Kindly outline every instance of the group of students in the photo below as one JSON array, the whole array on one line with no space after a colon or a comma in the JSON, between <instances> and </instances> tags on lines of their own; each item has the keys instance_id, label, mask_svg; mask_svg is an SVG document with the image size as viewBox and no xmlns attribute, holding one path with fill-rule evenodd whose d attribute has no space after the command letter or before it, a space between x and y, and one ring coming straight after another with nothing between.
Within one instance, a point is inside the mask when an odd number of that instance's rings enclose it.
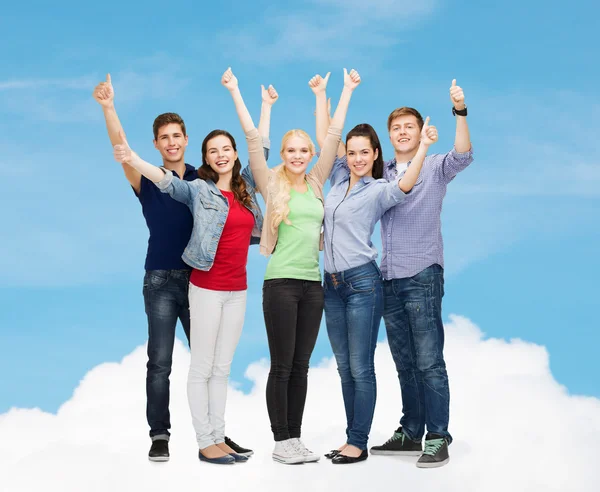
<instances>
[{"instance_id":1,"label":"group of students","mask_svg":"<svg viewBox=\"0 0 600 492\"><path fill-rule=\"evenodd\" d=\"M196 170L183 159L188 140L184 122L176 113L159 114L154 123L154 144L163 158L162 168L143 161L130 147L114 107L114 89L109 76L94 89L94 97L102 107L115 156L139 200L150 232L143 291L148 324L147 415L152 443L148 456L151 461L169 460L169 378L177 318L181 321L190 345L191 355L187 393L201 461L218 464L246 462L252 452L225 436L225 410L230 367L244 324L247 288L246 267L249 246L259 242L261 253L269 257L263 284L263 309L271 362L266 391L267 407L275 443L273 459L286 465L318 461L321 456L309 450L300 438L309 364L324 310L328 334L339 372L347 421L345 443L325 455L334 464L356 463L368 458L367 444L376 402L374 354L382 315L401 386L403 413L399 427L384 445L371 447L371 454L418 455L417 467L440 467L449 461L449 386L443 355L444 334L441 313L443 290L443 255L440 215L447 184L473 160L462 89L453 80L450 94L457 123L455 146L449 153L426 156L429 146L438 140L437 130L413 108L401 107L390 114L387 127L396 158L384 163L379 136L369 124L356 125L341 143L341 136L351 96L362 80L356 70L344 71L344 85L337 108L331 118L326 93L329 75L313 77L308 83L316 98L316 130L319 154L307 132L295 129L284 134L280 154L283 163L271 169L267 165L271 108L279 97L273 86L262 88L261 118L257 129L243 100L235 75L227 68L220 82L230 93L247 141L249 165L242 169L235 140L226 130L213 130L202 142L202 165ZM375 224L381 220L383 258L379 268L371 238ZM324 279L319 266L319 250L324 252ZM264 216L257 201L257 192L265 199ZM323 188L329 178L332 187L325 198ZM316 154L319 158L309 172L307 167Z\"/></svg>"}]
</instances>

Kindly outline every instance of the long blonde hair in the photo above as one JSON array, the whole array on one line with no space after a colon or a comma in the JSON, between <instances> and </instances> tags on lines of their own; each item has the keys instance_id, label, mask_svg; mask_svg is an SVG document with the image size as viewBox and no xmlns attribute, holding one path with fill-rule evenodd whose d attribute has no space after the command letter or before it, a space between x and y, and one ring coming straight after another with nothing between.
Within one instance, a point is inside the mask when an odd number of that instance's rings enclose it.
<instances>
[{"instance_id":1,"label":"long blonde hair","mask_svg":"<svg viewBox=\"0 0 600 492\"><path fill-rule=\"evenodd\" d=\"M269 194L271 198L273 207L270 219L270 223L273 233L277 230L281 222L291 226L291 222L288 218L289 212L289 203L291 196L291 181L287 173L284 162L275 168L275 177L269 185ZM283 136L281 146L280 153L282 160L288 139L295 137L299 137L307 141L309 149L313 156L315 153L315 146L311 138L305 131L298 129L294 129L289 131Z\"/></svg>"}]
</instances>

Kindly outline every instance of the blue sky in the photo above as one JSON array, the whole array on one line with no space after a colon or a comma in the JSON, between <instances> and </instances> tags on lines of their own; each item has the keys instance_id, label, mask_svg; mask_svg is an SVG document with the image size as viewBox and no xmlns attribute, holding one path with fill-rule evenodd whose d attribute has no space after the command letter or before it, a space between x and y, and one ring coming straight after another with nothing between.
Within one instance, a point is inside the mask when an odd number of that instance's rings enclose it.
<instances>
[{"instance_id":1,"label":"blue sky","mask_svg":"<svg viewBox=\"0 0 600 492\"><path fill-rule=\"evenodd\" d=\"M431 152L447 152L455 135L447 89L454 77L465 91L476 161L449 186L443 214L446 261L445 317L452 312L472 319L489 337L519 338L547 346L553 375L573 393L600 396L599 323L595 314L599 296L600 194L598 69L595 37L598 8L593 2L503 2L497 5L467 2L376 0L314 0L282 6L261 0L252 3L229 1L202 7L187 1L170 4L149 1L140 6L108 1L99 6L67 1L57 6L12 3L0 19L0 40L5 47L0 75L0 125L3 231L0 247L0 344L5 350L0 362L0 413L13 406L57 410L89 369L102 362L119 360L145 341L146 329L141 290L147 233L139 205L112 156L100 109L91 96L92 88L110 72L115 86L117 108L132 146L148 161L161 162L152 144L151 123L157 114L172 110L184 116L190 137L186 160L199 165L201 140L212 128L228 128L237 138L245 158L244 140L229 96L219 83L221 72L232 65L253 115L258 119L261 84L275 84L281 97L273 109L271 136L276 149L284 132L297 126L314 134L314 97L306 85L312 75L332 71L328 94L336 99L342 86L342 67L359 69L363 82L353 97L346 128L368 121L379 131L387 158L392 156L385 128L387 114L400 105L415 106L437 126L441 137ZM261 309L261 280L266 262L253 247L249 257L249 293L246 325L234 362L232 378L248 388L242 373L250 362L268 356ZM332 354L322 330L312 362Z\"/></svg>"}]
</instances>

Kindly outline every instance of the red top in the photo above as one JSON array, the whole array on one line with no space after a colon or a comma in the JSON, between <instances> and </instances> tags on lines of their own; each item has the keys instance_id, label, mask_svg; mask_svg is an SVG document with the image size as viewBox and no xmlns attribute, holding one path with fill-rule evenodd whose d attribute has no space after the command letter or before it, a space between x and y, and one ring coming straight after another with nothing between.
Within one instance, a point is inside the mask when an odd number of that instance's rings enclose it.
<instances>
[{"instance_id":1,"label":"red top","mask_svg":"<svg viewBox=\"0 0 600 492\"><path fill-rule=\"evenodd\" d=\"M233 192L220 190L229 203L229 211L216 252L213 264L209 271L193 270L190 277L190 282L194 285L201 288L220 291L238 291L247 289L246 265L252 230L254 226L254 216L247 208L234 199Z\"/></svg>"}]
</instances>

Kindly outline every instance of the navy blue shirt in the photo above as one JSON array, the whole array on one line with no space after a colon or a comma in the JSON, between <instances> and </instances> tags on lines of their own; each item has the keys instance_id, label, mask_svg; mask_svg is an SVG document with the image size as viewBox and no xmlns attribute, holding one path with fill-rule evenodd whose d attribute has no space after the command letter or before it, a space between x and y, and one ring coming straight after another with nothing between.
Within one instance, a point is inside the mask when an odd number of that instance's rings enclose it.
<instances>
[{"instance_id":1,"label":"navy blue shirt","mask_svg":"<svg viewBox=\"0 0 600 492\"><path fill-rule=\"evenodd\" d=\"M162 193L153 182L142 176L140 191L138 198L142 206L142 210L149 230L149 238L145 266L145 270L156 270L191 269L182 259L181 256L189 241L193 226L193 216L188 206L173 199L167 193ZM192 181L198 178L197 170L189 164L185 164L186 168L183 180Z\"/></svg>"}]
</instances>

